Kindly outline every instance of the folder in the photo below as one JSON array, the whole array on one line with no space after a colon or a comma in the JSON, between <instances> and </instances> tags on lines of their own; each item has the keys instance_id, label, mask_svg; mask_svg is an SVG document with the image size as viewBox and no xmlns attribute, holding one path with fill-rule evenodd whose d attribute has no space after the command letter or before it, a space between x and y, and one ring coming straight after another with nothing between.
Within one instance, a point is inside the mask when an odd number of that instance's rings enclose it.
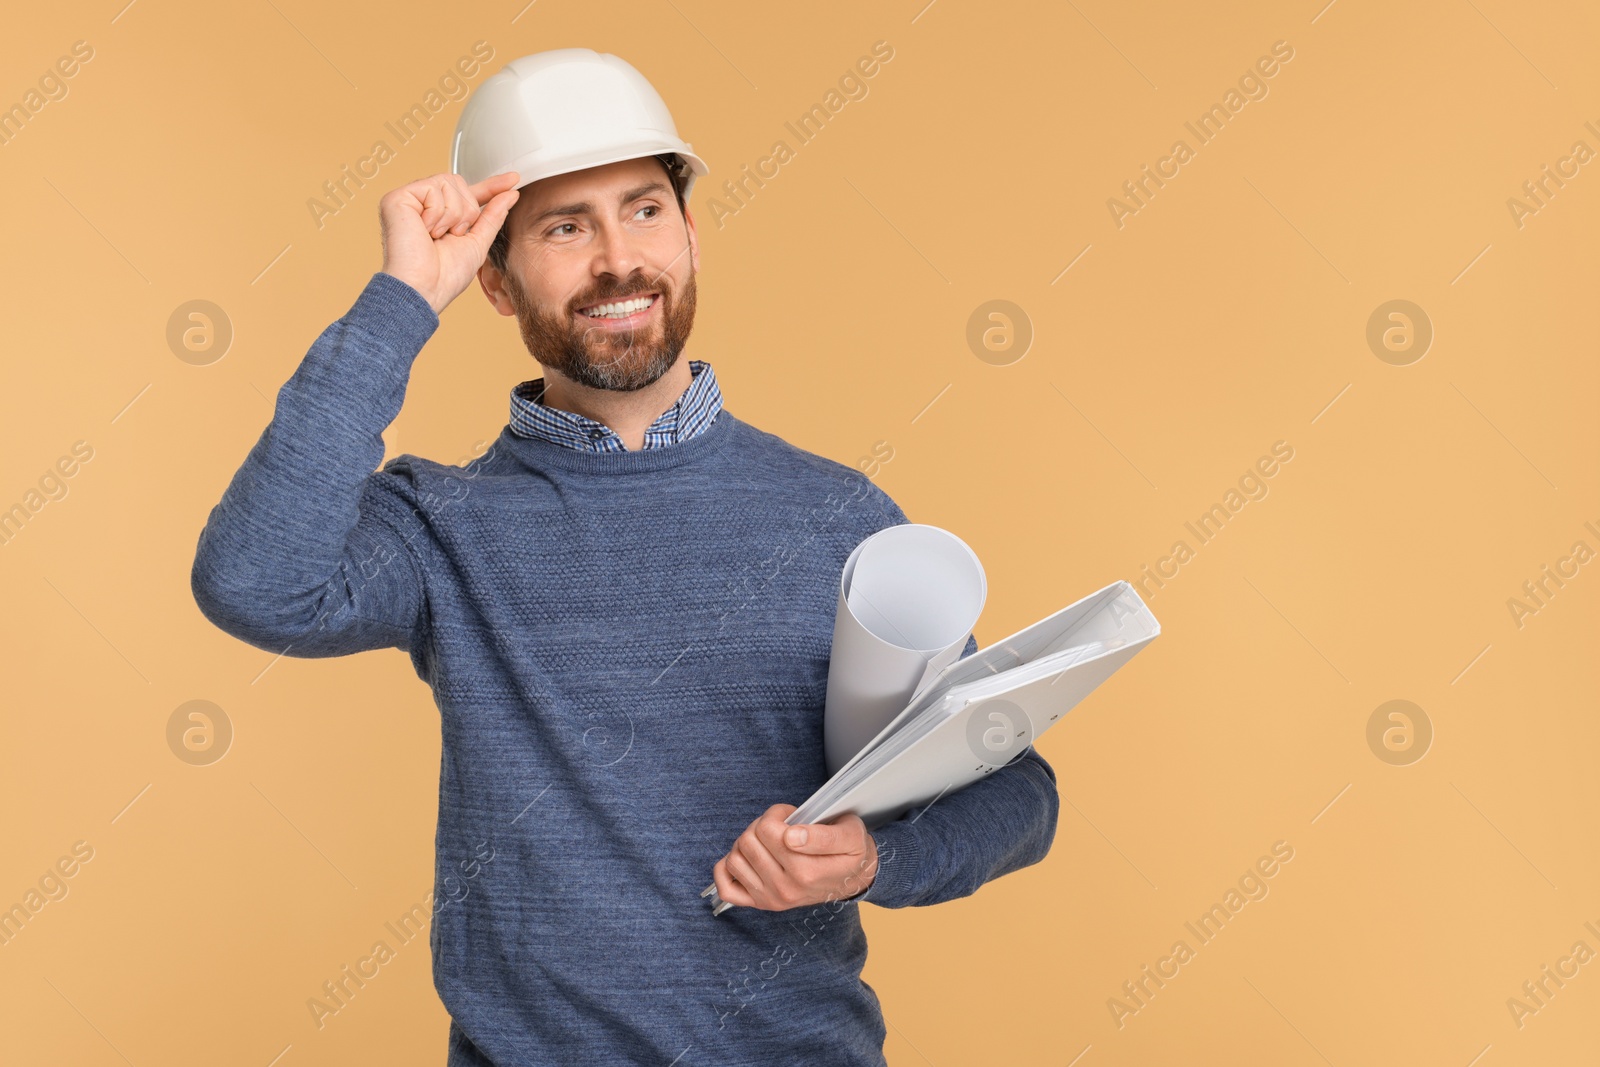
<instances>
[{"instance_id":1,"label":"folder","mask_svg":"<svg viewBox=\"0 0 1600 1067\"><path fill-rule=\"evenodd\" d=\"M825 822L847 812L858 814L870 830L987 776L1017 757L1098 686L1160 634L1160 625L1128 582L1119 580L982 651L958 660L939 670L892 720L786 820L792 824Z\"/></svg>"},{"instance_id":2,"label":"folder","mask_svg":"<svg viewBox=\"0 0 1600 1067\"><path fill-rule=\"evenodd\" d=\"M854 751L786 820L787 824L820 823L854 812L871 830L982 779L1018 757L1088 695L1160 634L1160 625L1128 581L1116 581L968 658L954 658L967 636L951 644L937 626L915 634L906 606L945 625L981 609L985 587L979 565L976 584L963 569L960 555L927 530L960 541L937 528L906 524L881 531L859 545L844 568L830 673L826 725L830 769L839 751ZM898 644L862 635L874 628L872 617L857 618L850 600L852 573L874 557L863 552L871 542L892 539L899 551L895 570L926 564L926 573L956 578L943 605L932 605L920 594L903 603L882 583L872 610L897 623L878 633L898 635ZM733 906L719 900L714 883L700 895L712 897L713 915ZM861 743L863 721L884 724ZM883 720L885 701L900 703L901 710ZM897 696L885 693L886 678L904 687ZM837 685L833 672L842 668L853 676ZM841 749L834 734L850 739Z\"/></svg>"}]
</instances>

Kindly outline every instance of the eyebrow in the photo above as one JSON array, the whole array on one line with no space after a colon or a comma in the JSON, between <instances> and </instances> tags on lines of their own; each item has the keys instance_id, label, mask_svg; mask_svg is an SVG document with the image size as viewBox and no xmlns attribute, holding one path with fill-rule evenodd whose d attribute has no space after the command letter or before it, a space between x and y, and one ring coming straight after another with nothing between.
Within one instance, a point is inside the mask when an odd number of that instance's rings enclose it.
<instances>
[{"instance_id":1,"label":"eyebrow","mask_svg":"<svg viewBox=\"0 0 1600 1067\"><path fill-rule=\"evenodd\" d=\"M552 217L570 215L592 214L594 210L593 205L587 201L580 201L548 209L537 216L530 222L530 228ZM622 196L622 203L626 204L652 193L663 194L669 191L665 183L661 181L653 181L625 192Z\"/></svg>"}]
</instances>

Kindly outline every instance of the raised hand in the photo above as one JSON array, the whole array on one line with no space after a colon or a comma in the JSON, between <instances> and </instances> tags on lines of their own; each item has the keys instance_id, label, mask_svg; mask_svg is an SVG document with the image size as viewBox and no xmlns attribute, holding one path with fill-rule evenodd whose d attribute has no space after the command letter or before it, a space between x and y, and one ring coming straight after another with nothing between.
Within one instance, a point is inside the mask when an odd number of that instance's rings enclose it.
<instances>
[{"instance_id":1,"label":"raised hand","mask_svg":"<svg viewBox=\"0 0 1600 1067\"><path fill-rule=\"evenodd\" d=\"M384 194L379 204L383 249L382 271L404 281L425 297L437 315L468 286L487 257L490 246L519 194L517 172L505 172L469 186L459 174L443 173L418 180Z\"/></svg>"}]
</instances>

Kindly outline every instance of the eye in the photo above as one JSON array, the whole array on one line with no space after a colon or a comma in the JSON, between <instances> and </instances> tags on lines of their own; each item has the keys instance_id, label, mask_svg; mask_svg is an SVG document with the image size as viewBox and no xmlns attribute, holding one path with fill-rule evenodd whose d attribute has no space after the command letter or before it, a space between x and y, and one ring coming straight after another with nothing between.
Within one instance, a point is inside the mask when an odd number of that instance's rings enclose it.
<instances>
[{"instance_id":1,"label":"eye","mask_svg":"<svg viewBox=\"0 0 1600 1067\"><path fill-rule=\"evenodd\" d=\"M649 211L655 213L648 217L655 218L660 212L660 206L651 204L642 206L639 210L640 212Z\"/></svg>"},{"instance_id":2,"label":"eye","mask_svg":"<svg viewBox=\"0 0 1600 1067\"><path fill-rule=\"evenodd\" d=\"M566 236L570 234L563 234L559 232L565 228L570 227L576 228L576 223L568 222L557 225L547 232L546 236Z\"/></svg>"}]
</instances>

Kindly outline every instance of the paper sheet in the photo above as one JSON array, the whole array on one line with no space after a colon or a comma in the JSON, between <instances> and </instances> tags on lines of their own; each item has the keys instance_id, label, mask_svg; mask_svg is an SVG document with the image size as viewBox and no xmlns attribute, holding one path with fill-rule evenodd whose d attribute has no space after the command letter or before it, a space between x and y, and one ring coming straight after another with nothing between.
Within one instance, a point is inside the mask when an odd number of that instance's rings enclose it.
<instances>
[{"instance_id":1,"label":"paper sheet","mask_svg":"<svg viewBox=\"0 0 1600 1067\"><path fill-rule=\"evenodd\" d=\"M981 564L968 545L946 530L922 524L903 524L883 529L859 544L846 561L841 577L825 705L825 751L830 775L838 770L902 710L929 678L958 658L982 610L986 597L986 578Z\"/></svg>"}]
</instances>

